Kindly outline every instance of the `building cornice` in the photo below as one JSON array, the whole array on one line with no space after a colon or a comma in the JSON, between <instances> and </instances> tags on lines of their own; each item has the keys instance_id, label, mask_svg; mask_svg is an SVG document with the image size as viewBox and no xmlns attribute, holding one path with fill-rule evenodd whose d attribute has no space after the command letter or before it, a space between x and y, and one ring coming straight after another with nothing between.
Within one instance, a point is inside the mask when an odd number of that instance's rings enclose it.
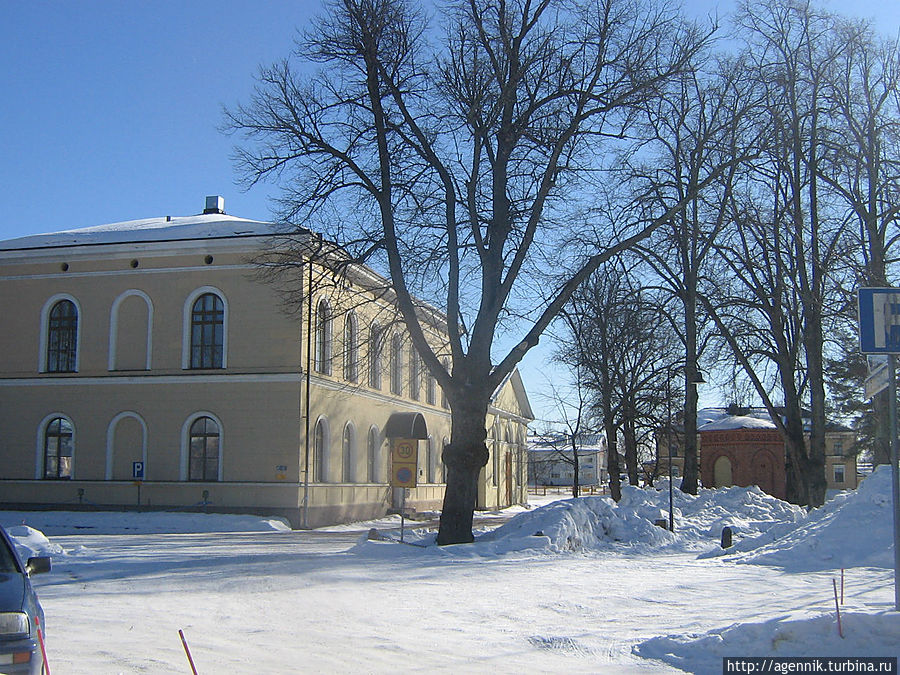
<instances>
[{"instance_id":1,"label":"building cornice","mask_svg":"<svg viewBox=\"0 0 900 675\"><path fill-rule=\"evenodd\" d=\"M302 373L298 372L283 373L223 373L148 374L111 374L103 376L72 376L22 377L0 378L0 387L37 387L119 385L161 385L208 384L212 383L223 384L267 383L297 383L301 381Z\"/></svg>"}]
</instances>

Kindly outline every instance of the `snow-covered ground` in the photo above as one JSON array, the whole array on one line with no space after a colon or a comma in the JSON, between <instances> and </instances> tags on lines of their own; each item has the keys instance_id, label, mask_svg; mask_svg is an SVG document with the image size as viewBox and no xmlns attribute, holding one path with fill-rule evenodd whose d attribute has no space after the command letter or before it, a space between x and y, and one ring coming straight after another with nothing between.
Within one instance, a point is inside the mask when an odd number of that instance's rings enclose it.
<instances>
[{"instance_id":1,"label":"snow-covered ground","mask_svg":"<svg viewBox=\"0 0 900 675\"><path fill-rule=\"evenodd\" d=\"M199 673L559 672L576 673L672 672L720 673L723 656L900 656L900 613L894 613L889 470L876 471L856 492L840 496L810 515L751 488L704 490L696 498L675 491L675 534L651 524L668 516L668 491L627 489L619 505L600 497L557 501L511 514L484 514L476 544L437 548L430 529L407 530L400 545L396 519L304 532L291 531L278 519L198 514L2 512L0 521L16 539L24 556L47 553L54 557L53 572L34 577L46 612L49 660L53 673L162 673L191 672L178 632L182 628ZM834 582L839 590L843 566L842 639L836 623ZM722 528L733 528L736 545L726 553L718 547ZM379 529L381 541L365 537L371 526Z\"/></svg>"}]
</instances>

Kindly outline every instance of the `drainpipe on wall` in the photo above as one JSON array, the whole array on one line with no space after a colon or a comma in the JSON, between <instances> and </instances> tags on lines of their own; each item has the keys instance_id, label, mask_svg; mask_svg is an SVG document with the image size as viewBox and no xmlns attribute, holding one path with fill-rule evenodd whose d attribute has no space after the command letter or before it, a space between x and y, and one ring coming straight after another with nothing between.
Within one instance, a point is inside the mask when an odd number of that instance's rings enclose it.
<instances>
[{"instance_id":1,"label":"drainpipe on wall","mask_svg":"<svg viewBox=\"0 0 900 675\"><path fill-rule=\"evenodd\" d=\"M302 528L309 529L308 509L309 505L310 433L310 396L311 374L311 330L313 297L312 292L312 257L311 254L307 262L308 268L308 282L306 290L308 298L306 332L306 356L305 389L306 393L305 406L305 439L304 462L304 485L302 509Z\"/></svg>"}]
</instances>

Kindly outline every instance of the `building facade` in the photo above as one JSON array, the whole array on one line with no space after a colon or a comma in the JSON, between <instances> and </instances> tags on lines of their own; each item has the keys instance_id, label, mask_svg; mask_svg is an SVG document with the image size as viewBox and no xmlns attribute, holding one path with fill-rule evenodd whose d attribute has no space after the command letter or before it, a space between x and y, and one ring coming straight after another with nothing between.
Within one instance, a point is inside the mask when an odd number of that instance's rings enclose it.
<instances>
[{"instance_id":1,"label":"building facade","mask_svg":"<svg viewBox=\"0 0 900 675\"><path fill-rule=\"evenodd\" d=\"M529 484L535 487L544 486L573 486L575 475L574 453L571 447L571 437L550 435L545 435L531 439L528 448L528 476ZM579 436L577 442L579 487L598 487L609 482L606 466L606 446L605 437L599 433Z\"/></svg>"},{"instance_id":2,"label":"building facade","mask_svg":"<svg viewBox=\"0 0 900 675\"><path fill-rule=\"evenodd\" d=\"M0 354L0 503L7 507L204 509L280 514L297 526L314 526L382 515L397 505L396 491L389 486L390 441L383 433L393 415L415 415L420 431L416 487L409 490L405 504L418 509L439 509L444 489L441 451L449 436L449 409L437 386L420 361L384 293L371 291L376 274L359 267L336 283L298 281L332 279L322 264L302 260L297 267L295 295L288 302L282 289L261 278L255 258L273 246L273 225L225 215L221 198L209 199L203 215L156 218L0 242L0 309L5 317ZM491 460L482 474L479 507L493 508L526 501L525 441L532 414L517 372L496 392L489 420ZM434 311L428 338L439 348L444 338L441 316Z\"/></svg>"},{"instance_id":3,"label":"building facade","mask_svg":"<svg viewBox=\"0 0 900 675\"><path fill-rule=\"evenodd\" d=\"M757 485L765 492L782 500L786 495L785 450L783 438L764 408L707 408L698 412L698 443L700 478L704 487L717 487ZM856 438L852 430L837 424L828 424L825 436L827 490L832 491L854 489L858 486L857 465L855 448ZM672 473L676 478L683 475L682 431L679 427L668 437L665 433L658 434L657 459L660 475L666 475L668 470L668 440L672 442Z\"/></svg>"}]
</instances>

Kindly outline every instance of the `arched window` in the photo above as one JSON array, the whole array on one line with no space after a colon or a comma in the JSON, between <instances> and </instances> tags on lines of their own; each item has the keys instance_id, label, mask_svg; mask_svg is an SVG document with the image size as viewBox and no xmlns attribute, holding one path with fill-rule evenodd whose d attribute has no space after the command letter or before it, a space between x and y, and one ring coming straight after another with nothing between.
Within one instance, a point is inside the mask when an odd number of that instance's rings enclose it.
<instances>
[{"instance_id":1,"label":"arched window","mask_svg":"<svg viewBox=\"0 0 900 675\"><path fill-rule=\"evenodd\" d=\"M344 427L342 442L342 482L347 483L352 483L356 481L355 460L355 435L353 426L348 422Z\"/></svg>"},{"instance_id":2,"label":"arched window","mask_svg":"<svg viewBox=\"0 0 900 675\"><path fill-rule=\"evenodd\" d=\"M44 467L43 475L45 479L70 479L72 475L72 466L74 454L74 433L72 425L68 419L61 417L57 417L50 420L45 427L43 438L43 445Z\"/></svg>"},{"instance_id":3,"label":"arched window","mask_svg":"<svg viewBox=\"0 0 900 675\"><path fill-rule=\"evenodd\" d=\"M47 325L47 341L46 372L62 373L75 372L77 359L78 311L73 301L63 299L57 302L53 306L49 313Z\"/></svg>"},{"instance_id":4,"label":"arched window","mask_svg":"<svg viewBox=\"0 0 900 675\"><path fill-rule=\"evenodd\" d=\"M358 338L358 325L356 316L354 312L348 312L345 319L344 342L344 380L356 383L358 379L358 368L359 353Z\"/></svg>"},{"instance_id":5,"label":"arched window","mask_svg":"<svg viewBox=\"0 0 900 675\"><path fill-rule=\"evenodd\" d=\"M333 321L330 307L323 298L317 305L315 324L315 369L318 373L330 375L332 371L331 359L332 355L332 337Z\"/></svg>"},{"instance_id":6,"label":"arched window","mask_svg":"<svg viewBox=\"0 0 900 675\"><path fill-rule=\"evenodd\" d=\"M190 426L188 480L193 481L215 481L219 480L220 454L220 432L219 425L212 418L203 416L196 419Z\"/></svg>"},{"instance_id":7,"label":"arched window","mask_svg":"<svg viewBox=\"0 0 900 675\"><path fill-rule=\"evenodd\" d=\"M450 409L449 401L442 387L441 394L441 406L445 409ZM449 360L445 358L441 361L446 372L450 373L450 367Z\"/></svg>"},{"instance_id":8,"label":"arched window","mask_svg":"<svg viewBox=\"0 0 900 675\"><path fill-rule=\"evenodd\" d=\"M224 305L221 298L213 293L204 293L195 300L191 308L190 339L190 369L220 369L224 367L224 324L225 314Z\"/></svg>"},{"instance_id":9,"label":"arched window","mask_svg":"<svg viewBox=\"0 0 900 675\"><path fill-rule=\"evenodd\" d=\"M488 446L493 459L492 483L493 487L498 485L498 479L500 468L499 444L498 440L499 436L497 423L495 423L491 428L489 435L489 439Z\"/></svg>"},{"instance_id":10,"label":"arched window","mask_svg":"<svg viewBox=\"0 0 900 675\"><path fill-rule=\"evenodd\" d=\"M426 384L426 402L430 405L436 405L436 394L437 382L435 378L429 373L427 377Z\"/></svg>"},{"instance_id":11,"label":"arched window","mask_svg":"<svg viewBox=\"0 0 900 675\"><path fill-rule=\"evenodd\" d=\"M436 456L433 437L429 436L426 443L426 483L432 484L435 483L436 463Z\"/></svg>"},{"instance_id":12,"label":"arched window","mask_svg":"<svg viewBox=\"0 0 900 675\"><path fill-rule=\"evenodd\" d=\"M382 354L383 332L376 322L371 325L369 336L368 351L369 386L374 389L382 389Z\"/></svg>"},{"instance_id":13,"label":"arched window","mask_svg":"<svg viewBox=\"0 0 900 675\"><path fill-rule=\"evenodd\" d=\"M316 481L322 483L328 482L327 463L327 451L329 440L327 423L324 419L320 418L316 423L314 434L314 466Z\"/></svg>"},{"instance_id":14,"label":"arched window","mask_svg":"<svg viewBox=\"0 0 900 675\"><path fill-rule=\"evenodd\" d=\"M378 462L377 462L379 446L379 436L378 431L374 426L369 430L367 442L367 482L374 483L378 480L377 470Z\"/></svg>"},{"instance_id":15,"label":"arched window","mask_svg":"<svg viewBox=\"0 0 900 675\"><path fill-rule=\"evenodd\" d=\"M391 393L398 395L402 395L402 345L400 335L396 333L392 335L391 343L390 360Z\"/></svg>"},{"instance_id":16,"label":"arched window","mask_svg":"<svg viewBox=\"0 0 900 675\"><path fill-rule=\"evenodd\" d=\"M409 383L410 397L414 400L419 400L421 384L420 383L420 358L418 353L414 346L410 344L409 353Z\"/></svg>"}]
</instances>

